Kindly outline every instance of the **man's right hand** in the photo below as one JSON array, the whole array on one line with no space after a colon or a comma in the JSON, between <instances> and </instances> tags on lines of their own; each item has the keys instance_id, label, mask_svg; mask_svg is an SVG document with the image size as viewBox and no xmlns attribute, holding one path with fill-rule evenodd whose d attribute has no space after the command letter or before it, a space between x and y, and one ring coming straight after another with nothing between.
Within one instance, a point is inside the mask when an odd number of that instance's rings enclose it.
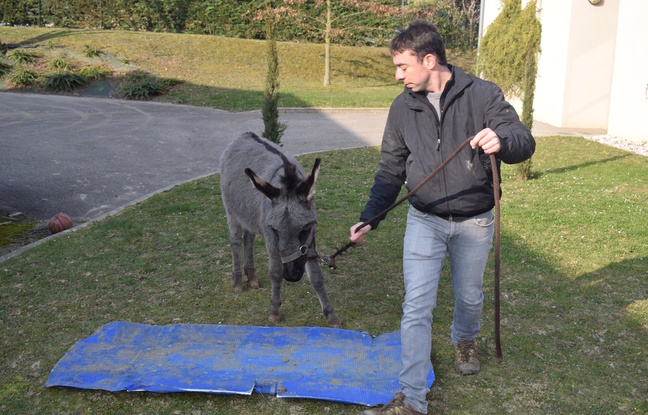
<instances>
[{"instance_id":1,"label":"man's right hand","mask_svg":"<svg viewBox=\"0 0 648 415\"><path fill-rule=\"evenodd\" d=\"M372 230L372 226L368 224L359 229L360 224L361 226L365 222L359 222L350 228L350 240L355 243L359 244L363 244L365 241L365 234Z\"/></svg>"}]
</instances>

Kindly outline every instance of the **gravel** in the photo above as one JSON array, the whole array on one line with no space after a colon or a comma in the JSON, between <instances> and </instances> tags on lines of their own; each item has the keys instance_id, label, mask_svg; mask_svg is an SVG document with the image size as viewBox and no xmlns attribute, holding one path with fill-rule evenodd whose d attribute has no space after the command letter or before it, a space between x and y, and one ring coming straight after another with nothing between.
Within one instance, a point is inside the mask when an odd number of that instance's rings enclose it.
<instances>
[{"instance_id":1,"label":"gravel","mask_svg":"<svg viewBox=\"0 0 648 415\"><path fill-rule=\"evenodd\" d=\"M648 140L644 140L643 142L636 142L625 140L619 138L614 136L604 135L596 135L594 136L587 136L584 138L594 141L607 145L618 148L638 154L645 156L648 156Z\"/></svg>"}]
</instances>

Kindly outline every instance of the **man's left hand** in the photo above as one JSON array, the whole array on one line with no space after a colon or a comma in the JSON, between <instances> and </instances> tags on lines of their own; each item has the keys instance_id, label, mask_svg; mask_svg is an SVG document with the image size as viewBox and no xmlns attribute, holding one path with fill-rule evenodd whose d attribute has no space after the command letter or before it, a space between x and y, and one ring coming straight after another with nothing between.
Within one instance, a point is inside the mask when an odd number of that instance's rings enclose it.
<instances>
[{"instance_id":1,"label":"man's left hand","mask_svg":"<svg viewBox=\"0 0 648 415\"><path fill-rule=\"evenodd\" d=\"M495 132L489 128L486 128L477 133L470 143L471 147L475 150L478 146L481 147L485 154L490 154L497 153L501 148L501 143L499 138Z\"/></svg>"}]
</instances>

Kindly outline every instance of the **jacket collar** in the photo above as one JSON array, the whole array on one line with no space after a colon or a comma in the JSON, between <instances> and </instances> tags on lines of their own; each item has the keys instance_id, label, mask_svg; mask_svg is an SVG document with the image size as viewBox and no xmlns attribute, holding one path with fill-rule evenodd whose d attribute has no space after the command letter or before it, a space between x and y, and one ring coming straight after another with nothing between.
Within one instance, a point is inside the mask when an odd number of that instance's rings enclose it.
<instances>
[{"instance_id":1,"label":"jacket collar","mask_svg":"<svg viewBox=\"0 0 648 415\"><path fill-rule=\"evenodd\" d=\"M470 76L465 73L461 68L448 64L448 67L452 74L450 79L444 89L441 100L444 107L451 102L465 89L473 82ZM423 92L414 92L409 88L405 87L404 92L405 101L409 108L413 110L422 111L431 105L427 99L427 93Z\"/></svg>"}]
</instances>

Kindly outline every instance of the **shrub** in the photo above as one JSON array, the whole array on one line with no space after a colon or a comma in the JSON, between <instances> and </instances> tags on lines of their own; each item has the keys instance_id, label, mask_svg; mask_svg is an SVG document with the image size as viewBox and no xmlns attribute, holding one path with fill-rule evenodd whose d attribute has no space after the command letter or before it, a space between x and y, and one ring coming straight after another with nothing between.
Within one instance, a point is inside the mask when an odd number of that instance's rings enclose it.
<instances>
[{"instance_id":1,"label":"shrub","mask_svg":"<svg viewBox=\"0 0 648 415\"><path fill-rule=\"evenodd\" d=\"M3 76L10 72L12 67L8 64L1 61L0 62L0 76Z\"/></svg>"},{"instance_id":2,"label":"shrub","mask_svg":"<svg viewBox=\"0 0 648 415\"><path fill-rule=\"evenodd\" d=\"M38 55L34 53L18 49L16 49L7 53L6 56L17 63L22 64L30 64L34 63L38 57Z\"/></svg>"},{"instance_id":3,"label":"shrub","mask_svg":"<svg viewBox=\"0 0 648 415\"><path fill-rule=\"evenodd\" d=\"M535 80L537 72L537 57L540 51L541 25L536 15L537 11L536 0L530 1L525 8L521 9L519 0L504 0L502 11L491 25L483 39L479 54L478 70L488 79L498 84L506 95L523 96L523 106L522 121L528 128L532 130L533 118L533 100L535 88ZM518 177L524 180L533 179L532 161L528 160L517 165Z\"/></svg>"},{"instance_id":4,"label":"shrub","mask_svg":"<svg viewBox=\"0 0 648 415\"><path fill-rule=\"evenodd\" d=\"M143 99L162 94L166 92L167 88L161 79L151 74L141 71L134 71L125 75L116 93L116 97L127 99Z\"/></svg>"},{"instance_id":5,"label":"shrub","mask_svg":"<svg viewBox=\"0 0 648 415\"><path fill-rule=\"evenodd\" d=\"M25 87L34 85L37 81L39 76L37 72L33 70L21 68L13 72L10 77L10 81L14 84L18 86Z\"/></svg>"},{"instance_id":6,"label":"shrub","mask_svg":"<svg viewBox=\"0 0 648 415\"><path fill-rule=\"evenodd\" d=\"M55 58L48 63L48 66L55 69L70 70L72 70L74 65L69 61L65 59L61 58Z\"/></svg>"},{"instance_id":7,"label":"shrub","mask_svg":"<svg viewBox=\"0 0 648 415\"><path fill-rule=\"evenodd\" d=\"M521 96L524 92L526 78L529 73L527 62L530 58L536 58L540 51L541 25L536 15L537 11L536 1L529 2L525 8L521 9L519 0L505 0L501 12L489 27L482 41L479 53L478 73L482 73L485 78L494 82L508 95Z\"/></svg>"},{"instance_id":8,"label":"shrub","mask_svg":"<svg viewBox=\"0 0 648 415\"><path fill-rule=\"evenodd\" d=\"M111 70L106 67L102 65L90 65L82 67L79 71L79 74L87 80L90 81L94 81L105 78L107 76L111 73Z\"/></svg>"},{"instance_id":9,"label":"shrub","mask_svg":"<svg viewBox=\"0 0 648 415\"><path fill-rule=\"evenodd\" d=\"M98 49L90 45L86 44L84 50L84 54L85 56L90 58L94 57L98 57L100 52L99 51Z\"/></svg>"},{"instance_id":10,"label":"shrub","mask_svg":"<svg viewBox=\"0 0 648 415\"><path fill-rule=\"evenodd\" d=\"M70 72L64 72L47 76L45 82L44 86L46 90L61 91L71 91L78 87L84 86L87 82L85 78L80 75Z\"/></svg>"}]
</instances>

